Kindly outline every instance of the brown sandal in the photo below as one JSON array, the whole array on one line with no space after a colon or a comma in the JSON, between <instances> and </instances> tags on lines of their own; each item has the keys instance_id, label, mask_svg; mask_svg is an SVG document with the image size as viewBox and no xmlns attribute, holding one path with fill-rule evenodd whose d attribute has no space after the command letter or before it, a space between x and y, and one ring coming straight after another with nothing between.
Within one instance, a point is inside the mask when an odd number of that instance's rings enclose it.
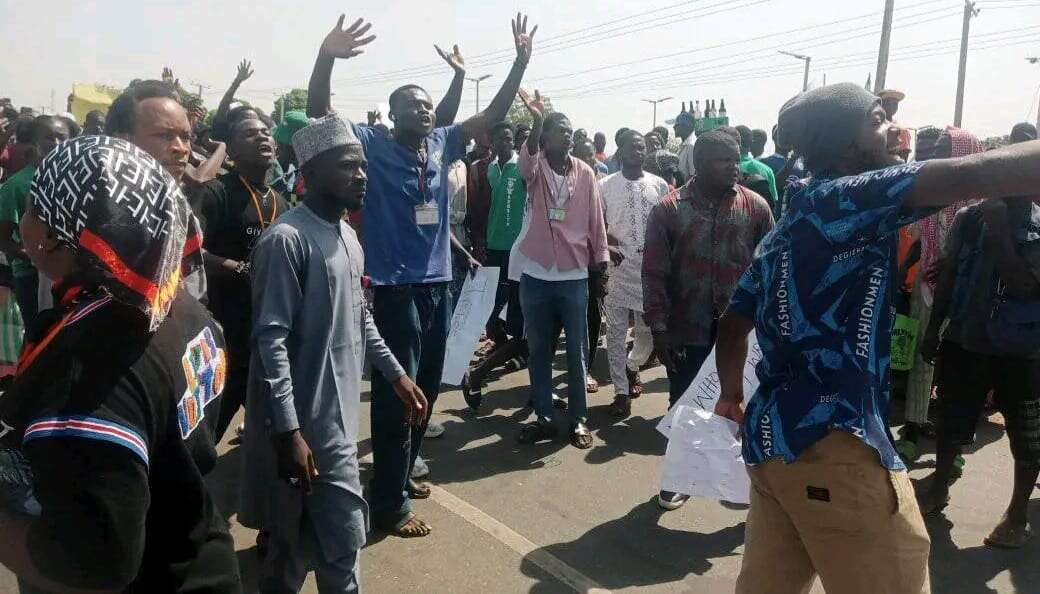
<instances>
[{"instance_id":1,"label":"brown sandal","mask_svg":"<svg viewBox=\"0 0 1040 594\"><path fill-rule=\"evenodd\" d=\"M428 499L431 495L431 490L429 486L425 484L419 483L413 479L409 479L406 486L406 490L410 499Z\"/></svg>"},{"instance_id":2,"label":"brown sandal","mask_svg":"<svg viewBox=\"0 0 1040 594\"><path fill-rule=\"evenodd\" d=\"M571 426L570 435L570 444L579 449L587 449L591 448L593 441L592 437L586 426L582 423L578 423Z\"/></svg>"}]
</instances>

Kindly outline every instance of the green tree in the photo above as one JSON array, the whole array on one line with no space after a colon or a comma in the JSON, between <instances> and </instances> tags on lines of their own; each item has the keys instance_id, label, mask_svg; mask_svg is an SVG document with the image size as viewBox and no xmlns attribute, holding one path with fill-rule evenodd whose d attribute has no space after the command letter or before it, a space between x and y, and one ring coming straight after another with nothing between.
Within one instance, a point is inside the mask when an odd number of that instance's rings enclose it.
<instances>
[{"instance_id":1,"label":"green tree","mask_svg":"<svg viewBox=\"0 0 1040 594\"><path fill-rule=\"evenodd\" d=\"M504 120L515 128L518 124L524 124L531 126L533 119L530 113L524 105L518 95L514 100ZM545 116L554 111L549 97L543 97L546 110Z\"/></svg>"},{"instance_id":2,"label":"green tree","mask_svg":"<svg viewBox=\"0 0 1040 594\"><path fill-rule=\"evenodd\" d=\"M280 122L281 115L282 113L295 110L305 111L307 106L308 94L307 89L295 88L287 93L277 98L274 103L274 109L272 113L272 117L276 122ZM284 100L284 112L282 104Z\"/></svg>"}]
</instances>

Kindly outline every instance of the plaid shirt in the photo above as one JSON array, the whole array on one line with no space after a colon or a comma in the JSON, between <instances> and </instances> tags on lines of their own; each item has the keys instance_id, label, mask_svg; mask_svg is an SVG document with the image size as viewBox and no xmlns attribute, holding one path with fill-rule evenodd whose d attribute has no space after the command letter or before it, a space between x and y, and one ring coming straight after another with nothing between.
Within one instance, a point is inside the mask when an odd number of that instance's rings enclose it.
<instances>
[{"instance_id":1,"label":"plaid shirt","mask_svg":"<svg viewBox=\"0 0 1040 594\"><path fill-rule=\"evenodd\" d=\"M738 185L733 194L716 202L698 195L692 181L668 195L652 210L647 223L642 273L645 320L654 333L667 333L672 345L709 345L712 322L724 312L742 274L749 264L759 242L775 225L768 202L757 193Z\"/></svg>"}]
</instances>

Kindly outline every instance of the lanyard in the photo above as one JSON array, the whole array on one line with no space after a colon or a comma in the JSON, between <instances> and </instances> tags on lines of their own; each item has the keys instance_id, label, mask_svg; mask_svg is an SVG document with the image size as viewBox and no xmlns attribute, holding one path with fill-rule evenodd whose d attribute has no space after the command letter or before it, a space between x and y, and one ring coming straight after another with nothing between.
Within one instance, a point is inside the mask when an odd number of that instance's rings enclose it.
<instances>
[{"instance_id":1,"label":"lanyard","mask_svg":"<svg viewBox=\"0 0 1040 594\"><path fill-rule=\"evenodd\" d=\"M260 200L256 191L248 181L244 177L240 175L240 179L250 194L252 201L257 213L261 230L262 231L273 222L277 215L277 200L272 200L271 213L269 219L265 221L261 208ZM272 189L268 188L264 195L264 198L269 197Z\"/></svg>"},{"instance_id":2,"label":"lanyard","mask_svg":"<svg viewBox=\"0 0 1040 594\"><path fill-rule=\"evenodd\" d=\"M432 201L429 195L430 190L427 184L426 175L428 167L428 153L426 140L424 140L416 155L416 169L418 180L418 186L424 203Z\"/></svg>"}]
</instances>

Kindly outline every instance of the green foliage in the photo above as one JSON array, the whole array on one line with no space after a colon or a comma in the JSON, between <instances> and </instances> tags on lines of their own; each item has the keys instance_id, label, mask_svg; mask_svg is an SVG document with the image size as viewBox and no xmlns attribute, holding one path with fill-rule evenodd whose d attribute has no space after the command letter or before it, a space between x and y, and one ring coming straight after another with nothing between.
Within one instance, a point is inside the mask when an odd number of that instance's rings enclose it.
<instances>
[{"instance_id":1,"label":"green foliage","mask_svg":"<svg viewBox=\"0 0 1040 594\"><path fill-rule=\"evenodd\" d=\"M981 141L986 151L1005 146L1010 142L1009 136L1005 135L1006 136L1001 136L989 137Z\"/></svg>"},{"instance_id":2,"label":"green foliage","mask_svg":"<svg viewBox=\"0 0 1040 594\"><path fill-rule=\"evenodd\" d=\"M296 88L275 100L272 118L279 123L282 112L282 105L283 99L285 104L284 109L285 112L296 110L305 111L307 106L308 97L308 93L306 89Z\"/></svg>"},{"instance_id":3,"label":"green foliage","mask_svg":"<svg viewBox=\"0 0 1040 594\"><path fill-rule=\"evenodd\" d=\"M514 100L504 120L515 128L519 124L525 124L530 127L533 122L533 119L530 113L524 105L518 95ZM543 100L546 107L545 116L554 111L550 99L544 96Z\"/></svg>"}]
</instances>

